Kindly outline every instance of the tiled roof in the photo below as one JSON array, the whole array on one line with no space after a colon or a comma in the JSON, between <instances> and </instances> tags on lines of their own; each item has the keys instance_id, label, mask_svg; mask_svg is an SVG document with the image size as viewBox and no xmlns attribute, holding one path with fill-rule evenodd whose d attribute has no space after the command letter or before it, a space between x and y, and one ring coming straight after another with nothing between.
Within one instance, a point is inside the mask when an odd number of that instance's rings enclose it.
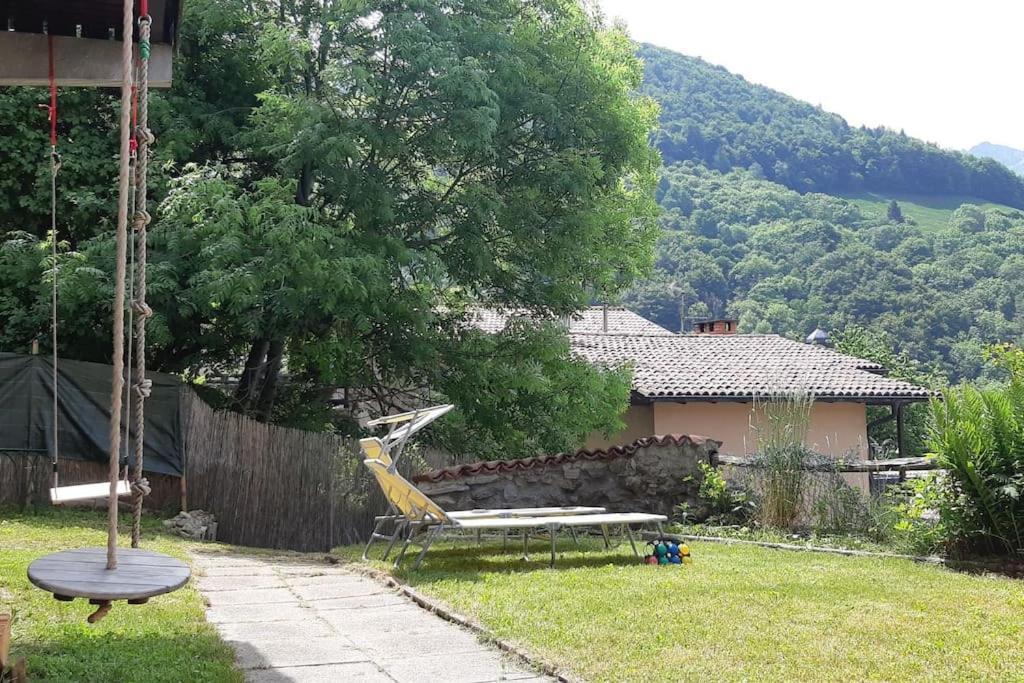
<instances>
[{"instance_id":1,"label":"tiled roof","mask_svg":"<svg viewBox=\"0 0 1024 683\"><path fill-rule=\"evenodd\" d=\"M668 330L624 308L618 307L609 307L607 311L608 321L607 333L650 334L671 334ZM477 308L470 311L471 323L483 331L493 333L500 332L511 317L529 317L529 312L521 309L510 309L501 311L493 309ZM604 331L604 309L598 305L584 310L570 318L570 333L600 333Z\"/></svg>"},{"instance_id":2,"label":"tiled roof","mask_svg":"<svg viewBox=\"0 0 1024 683\"><path fill-rule=\"evenodd\" d=\"M819 399L873 400L896 399L924 399L932 395L930 391L907 382L875 374L883 368L874 363L844 355L825 347L798 342L776 335L671 335L571 334L572 351L592 363L608 367L633 366L633 389L639 396L649 399L731 399L748 400L758 395L806 390Z\"/></svg>"},{"instance_id":3,"label":"tiled roof","mask_svg":"<svg viewBox=\"0 0 1024 683\"><path fill-rule=\"evenodd\" d=\"M585 449L574 452L510 460L481 462L450 467L424 473L413 477L413 482L436 482L459 479L463 477L530 470L578 461L603 461L631 457L639 450L649 447L677 446L687 443L702 446L712 444L716 452L721 443L703 436L689 435L668 435L644 437L627 446L614 446L606 449L592 450Z\"/></svg>"}]
</instances>

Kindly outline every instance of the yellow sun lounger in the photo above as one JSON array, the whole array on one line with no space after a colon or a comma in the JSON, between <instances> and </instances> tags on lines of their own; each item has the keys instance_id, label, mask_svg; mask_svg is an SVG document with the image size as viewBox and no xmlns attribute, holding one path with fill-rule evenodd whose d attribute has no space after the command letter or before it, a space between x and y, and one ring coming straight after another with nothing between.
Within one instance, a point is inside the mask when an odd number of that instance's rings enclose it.
<instances>
[{"instance_id":1,"label":"yellow sun lounger","mask_svg":"<svg viewBox=\"0 0 1024 683\"><path fill-rule=\"evenodd\" d=\"M655 524L660 532L662 522L667 520L666 516L646 513L613 513L579 514L502 517L474 517L464 518L447 513L427 496L381 460L367 458L364 463L374 475L388 499L406 520L404 527L405 541L395 563L400 563L415 535L425 533L422 549L412 567L413 571L418 568L431 544L443 532L450 529L473 530L471 531L520 529L526 532L532 529L548 531L551 541L551 567L556 562L556 534L560 529L593 526L605 529L609 526L621 526L629 538L634 553L639 555L629 524ZM528 536L524 532L524 546Z\"/></svg>"},{"instance_id":2,"label":"yellow sun lounger","mask_svg":"<svg viewBox=\"0 0 1024 683\"><path fill-rule=\"evenodd\" d=\"M365 458L381 461L390 471L395 472L397 461L411 436L454 408L453 404L446 404L385 416L368 422L366 426L386 426L389 432L382 438L372 437L361 439L359 443ZM605 507L583 506L480 509L449 512L448 517L454 519L467 519L578 515L601 513L606 511ZM389 500L390 513L375 517L375 526L364 549L363 560L367 560L371 546L378 540L387 541L388 545L381 559L387 559L409 521ZM392 532L386 535L384 528L392 524Z\"/></svg>"}]
</instances>

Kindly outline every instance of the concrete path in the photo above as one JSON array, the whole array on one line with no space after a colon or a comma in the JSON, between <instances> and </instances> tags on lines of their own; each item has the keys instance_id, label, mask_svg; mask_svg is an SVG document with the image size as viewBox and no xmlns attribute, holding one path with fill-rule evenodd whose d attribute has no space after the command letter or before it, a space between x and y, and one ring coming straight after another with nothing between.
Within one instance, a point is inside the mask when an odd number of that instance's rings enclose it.
<instances>
[{"instance_id":1,"label":"concrete path","mask_svg":"<svg viewBox=\"0 0 1024 683\"><path fill-rule=\"evenodd\" d=\"M195 553L198 586L208 602L207 618L236 652L236 660L249 682L318 682L336 681L406 683L441 681L448 683L488 683L494 681L533 683L549 680L479 640L474 634L419 607L404 596L370 579L337 566L301 558Z\"/></svg>"}]
</instances>

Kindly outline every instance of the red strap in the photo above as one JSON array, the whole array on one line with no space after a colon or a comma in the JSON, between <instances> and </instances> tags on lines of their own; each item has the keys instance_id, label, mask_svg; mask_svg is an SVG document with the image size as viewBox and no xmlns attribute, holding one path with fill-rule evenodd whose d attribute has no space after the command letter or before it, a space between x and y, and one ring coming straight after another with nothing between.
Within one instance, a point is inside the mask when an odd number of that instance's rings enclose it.
<instances>
[{"instance_id":1,"label":"red strap","mask_svg":"<svg viewBox=\"0 0 1024 683\"><path fill-rule=\"evenodd\" d=\"M139 14L140 18L147 17L149 16L148 0L140 0L140 7Z\"/></svg>"},{"instance_id":2,"label":"red strap","mask_svg":"<svg viewBox=\"0 0 1024 683\"><path fill-rule=\"evenodd\" d=\"M131 127L130 151L133 155L137 152L138 146L137 130L138 108L138 88L133 83L132 88Z\"/></svg>"},{"instance_id":3,"label":"red strap","mask_svg":"<svg viewBox=\"0 0 1024 683\"><path fill-rule=\"evenodd\" d=\"M57 144L57 85L55 71L54 43L52 34L48 34L48 41L49 65L48 74L50 93L49 115L50 129L50 139L52 147L56 148Z\"/></svg>"}]
</instances>

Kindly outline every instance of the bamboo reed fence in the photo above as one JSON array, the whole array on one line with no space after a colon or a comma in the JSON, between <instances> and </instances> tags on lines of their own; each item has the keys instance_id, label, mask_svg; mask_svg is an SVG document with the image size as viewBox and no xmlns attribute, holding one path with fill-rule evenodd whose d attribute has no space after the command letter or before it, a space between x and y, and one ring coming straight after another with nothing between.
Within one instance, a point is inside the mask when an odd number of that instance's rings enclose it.
<instances>
[{"instance_id":1,"label":"bamboo reed fence","mask_svg":"<svg viewBox=\"0 0 1024 683\"><path fill-rule=\"evenodd\" d=\"M387 503L363 464L357 441L333 434L309 432L268 425L231 412L213 410L188 388L183 391L183 420L186 455L187 507L211 511L218 521L217 540L241 545L307 551L324 551L338 545L356 543L366 538L373 527L374 516L383 512Z\"/></svg>"},{"instance_id":2,"label":"bamboo reed fence","mask_svg":"<svg viewBox=\"0 0 1024 683\"><path fill-rule=\"evenodd\" d=\"M372 530L375 516L386 511L386 501L362 460L357 441L333 434L308 432L265 424L235 413L211 409L189 386L181 387L181 419L185 457L185 478L147 473L154 491L146 500L147 508L170 516L182 509L211 511L218 521L217 540L240 545L301 551L324 551L339 545L362 542ZM48 505L51 470L49 457L40 453L0 452L0 505ZM61 460L62 485L102 481L107 477L106 464L66 459ZM401 469L405 475L422 464L438 468L448 463L444 454L433 451L404 458Z\"/></svg>"}]
</instances>

